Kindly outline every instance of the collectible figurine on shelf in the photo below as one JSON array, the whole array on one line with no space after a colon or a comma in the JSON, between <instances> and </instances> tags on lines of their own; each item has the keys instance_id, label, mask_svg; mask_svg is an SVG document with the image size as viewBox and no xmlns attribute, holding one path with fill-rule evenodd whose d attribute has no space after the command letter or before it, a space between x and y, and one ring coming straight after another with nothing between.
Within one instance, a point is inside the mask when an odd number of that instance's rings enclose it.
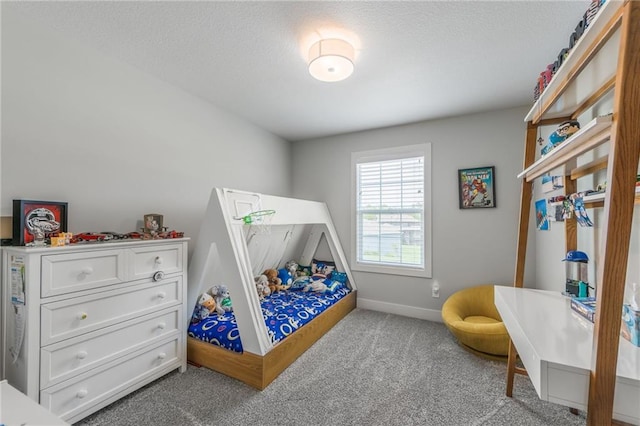
<instances>
[{"instance_id":1,"label":"collectible figurine on shelf","mask_svg":"<svg viewBox=\"0 0 640 426\"><path fill-rule=\"evenodd\" d=\"M549 141L546 146L543 147L541 151L541 155L544 155L548 153L552 150L558 145L563 142L580 129L580 122L573 120L569 120L571 121L566 121L560 124L556 130L549 137Z\"/></svg>"}]
</instances>

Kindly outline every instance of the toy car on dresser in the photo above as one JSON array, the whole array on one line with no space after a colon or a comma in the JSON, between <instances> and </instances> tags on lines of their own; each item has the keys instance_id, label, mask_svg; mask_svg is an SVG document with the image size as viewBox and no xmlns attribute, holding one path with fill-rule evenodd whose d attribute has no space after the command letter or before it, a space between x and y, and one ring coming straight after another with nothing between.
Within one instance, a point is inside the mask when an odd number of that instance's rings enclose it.
<instances>
[{"instance_id":1,"label":"toy car on dresser","mask_svg":"<svg viewBox=\"0 0 640 426\"><path fill-rule=\"evenodd\" d=\"M110 231L104 231L100 232L87 232L81 233L74 235L71 239L71 243L86 242L101 242L117 240L138 239L142 239L142 235L137 232L132 232L124 234Z\"/></svg>"},{"instance_id":2,"label":"toy car on dresser","mask_svg":"<svg viewBox=\"0 0 640 426\"><path fill-rule=\"evenodd\" d=\"M96 242L109 241L114 239L113 235L108 233L102 233L86 232L73 235L70 241L71 243L88 242Z\"/></svg>"}]
</instances>

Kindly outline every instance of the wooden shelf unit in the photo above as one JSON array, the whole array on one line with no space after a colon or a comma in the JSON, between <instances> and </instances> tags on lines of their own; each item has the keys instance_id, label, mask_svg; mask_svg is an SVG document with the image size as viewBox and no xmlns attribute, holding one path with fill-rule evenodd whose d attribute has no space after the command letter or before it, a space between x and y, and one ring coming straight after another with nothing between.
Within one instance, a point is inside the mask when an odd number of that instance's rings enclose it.
<instances>
[{"instance_id":1,"label":"wooden shelf unit","mask_svg":"<svg viewBox=\"0 0 640 426\"><path fill-rule=\"evenodd\" d=\"M637 198L635 184L640 154L640 46L640 2L628 0L608 0L602 7L541 96L526 116L527 127L521 189L521 199L514 285L516 293L523 291L524 270L532 195L532 180L562 165L569 170L576 169L576 158L604 143L609 143L609 153L606 159L607 190L602 199L590 201L590 205L603 207L597 269L598 301L591 342L591 363L588 383L587 424L591 426L612 424L615 390L621 316L629 252L629 242L635 205ZM586 125L580 132L540 160L535 161L536 140L538 136L538 127L565 119L575 119L595 105L613 90L613 105L609 124L600 117ZM512 339L508 358L506 393L511 396L513 389L517 349ZM577 249L577 233L575 221L565 221L565 247L567 251ZM574 179L603 169L603 160L599 159L586 166L578 167ZM565 194L576 192L576 182L568 172L569 179L565 179Z\"/></svg>"},{"instance_id":2,"label":"wooden shelf unit","mask_svg":"<svg viewBox=\"0 0 640 426\"><path fill-rule=\"evenodd\" d=\"M551 171L560 166L566 165L567 169L575 167L575 160L581 155L609 141L611 134L611 127L612 119L611 115L608 115L595 118L568 139L560 144L550 152L543 156L520 173L517 178L524 177L527 181L531 181Z\"/></svg>"}]
</instances>

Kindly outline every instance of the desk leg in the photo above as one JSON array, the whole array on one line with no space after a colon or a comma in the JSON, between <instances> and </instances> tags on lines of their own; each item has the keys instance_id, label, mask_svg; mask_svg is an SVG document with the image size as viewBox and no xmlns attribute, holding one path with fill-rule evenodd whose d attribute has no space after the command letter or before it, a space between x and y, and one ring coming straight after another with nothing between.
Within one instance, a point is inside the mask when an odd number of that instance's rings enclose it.
<instances>
[{"instance_id":1,"label":"desk leg","mask_svg":"<svg viewBox=\"0 0 640 426\"><path fill-rule=\"evenodd\" d=\"M516 367L517 351L511 339L510 342L508 354L507 369L506 392L506 396L512 397L513 386Z\"/></svg>"}]
</instances>

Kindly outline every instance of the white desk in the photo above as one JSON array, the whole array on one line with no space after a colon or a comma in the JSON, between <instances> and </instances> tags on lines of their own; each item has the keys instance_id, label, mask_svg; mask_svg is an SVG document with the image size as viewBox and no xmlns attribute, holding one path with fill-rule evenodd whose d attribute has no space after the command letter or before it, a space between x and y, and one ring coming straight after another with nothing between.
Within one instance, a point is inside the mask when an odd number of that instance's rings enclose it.
<instances>
[{"instance_id":1,"label":"white desk","mask_svg":"<svg viewBox=\"0 0 640 426\"><path fill-rule=\"evenodd\" d=\"M593 324L572 311L570 307L570 299L556 292L495 286L495 304L534 386L541 399L583 410L587 409L592 352ZM614 403L614 418L640 426L640 349L621 337L619 345L619 356L617 366L617 376Z\"/></svg>"},{"instance_id":2,"label":"white desk","mask_svg":"<svg viewBox=\"0 0 640 426\"><path fill-rule=\"evenodd\" d=\"M0 424L7 426L17 426L21 425L28 426L69 426L68 424L11 386L5 380L0 382Z\"/></svg>"}]
</instances>

